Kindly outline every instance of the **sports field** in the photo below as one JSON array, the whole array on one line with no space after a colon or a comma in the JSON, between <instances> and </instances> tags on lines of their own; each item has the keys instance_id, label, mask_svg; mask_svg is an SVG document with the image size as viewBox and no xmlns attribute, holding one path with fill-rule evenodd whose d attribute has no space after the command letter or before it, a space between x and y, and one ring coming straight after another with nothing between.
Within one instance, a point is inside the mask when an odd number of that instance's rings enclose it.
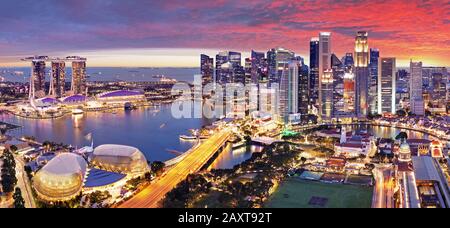
<instances>
[{"instance_id":1,"label":"sports field","mask_svg":"<svg viewBox=\"0 0 450 228\"><path fill-rule=\"evenodd\" d=\"M265 207L272 208L371 208L372 194L373 190L372 187L338 184L330 184L313 181L300 180L296 178L291 178L284 182L271 197L266 204Z\"/></svg>"}]
</instances>

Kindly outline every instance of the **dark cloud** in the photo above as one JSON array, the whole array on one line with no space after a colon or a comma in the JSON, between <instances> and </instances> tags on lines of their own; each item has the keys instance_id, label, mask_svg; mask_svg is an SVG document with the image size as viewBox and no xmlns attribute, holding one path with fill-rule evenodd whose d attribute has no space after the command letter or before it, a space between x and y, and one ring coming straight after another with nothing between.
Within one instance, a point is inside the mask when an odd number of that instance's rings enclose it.
<instances>
[{"instance_id":1,"label":"dark cloud","mask_svg":"<svg viewBox=\"0 0 450 228\"><path fill-rule=\"evenodd\" d=\"M449 59L450 48L448 44L450 15L450 5L439 0L361 1L342 0L292 1L273 1L265 0L257 1L219 0L215 1L147 0L39 0L5 0L1 2L0 15L0 55L13 55L27 53L100 49L171 47L176 48L220 48L247 49L254 48L267 49L273 46L292 46L298 52L307 53L309 37L317 35L318 31L331 31L336 36L332 39L340 45L334 45L335 51L342 53L350 51L354 35L357 30L367 30L370 34L371 44L384 49L390 54L403 53L402 49L418 46L423 46L428 48L411 48L416 55L445 59Z\"/></svg>"}]
</instances>

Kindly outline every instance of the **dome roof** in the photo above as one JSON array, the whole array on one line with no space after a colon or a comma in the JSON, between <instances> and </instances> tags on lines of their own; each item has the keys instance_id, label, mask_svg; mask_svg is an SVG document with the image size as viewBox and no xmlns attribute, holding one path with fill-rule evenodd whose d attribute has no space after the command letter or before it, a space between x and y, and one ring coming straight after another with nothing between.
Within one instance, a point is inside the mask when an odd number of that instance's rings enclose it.
<instances>
[{"instance_id":1,"label":"dome roof","mask_svg":"<svg viewBox=\"0 0 450 228\"><path fill-rule=\"evenodd\" d=\"M64 153L57 156L51 160L50 161L47 165L42 168L42 171L57 175L66 175L80 172L84 174L86 172L87 164L84 158L76 154L72 153Z\"/></svg>"},{"instance_id":2,"label":"dome roof","mask_svg":"<svg viewBox=\"0 0 450 228\"><path fill-rule=\"evenodd\" d=\"M431 145L434 146L441 146L442 145L441 142L440 142L436 140L435 140L431 142Z\"/></svg>"},{"instance_id":3,"label":"dome roof","mask_svg":"<svg viewBox=\"0 0 450 228\"><path fill-rule=\"evenodd\" d=\"M84 102L86 100L86 96L80 94L76 94L76 95L69 96L63 99L64 104L65 103L69 103Z\"/></svg>"},{"instance_id":4,"label":"dome roof","mask_svg":"<svg viewBox=\"0 0 450 228\"><path fill-rule=\"evenodd\" d=\"M101 98L117 97L126 96L134 96L143 95L143 93L139 91L123 90L117 90L119 91L115 91L103 93L98 96Z\"/></svg>"},{"instance_id":5,"label":"dome roof","mask_svg":"<svg viewBox=\"0 0 450 228\"><path fill-rule=\"evenodd\" d=\"M410 146L406 143L402 143L400 146L400 152L403 153L410 153Z\"/></svg>"},{"instance_id":6,"label":"dome roof","mask_svg":"<svg viewBox=\"0 0 450 228\"><path fill-rule=\"evenodd\" d=\"M107 144L96 147L94 151L94 155L114 156L127 157L131 157L135 154L137 153L141 153L138 149L130 146L120 145L110 144Z\"/></svg>"},{"instance_id":7,"label":"dome roof","mask_svg":"<svg viewBox=\"0 0 450 228\"><path fill-rule=\"evenodd\" d=\"M129 146L107 144L109 145L102 145L95 148L92 158L92 164L97 167L109 171L116 172L124 174L128 174L132 176L140 176L150 171L147 160L143 153L136 148Z\"/></svg>"},{"instance_id":8,"label":"dome roof","mask_svg":"<svg viewBox=\"0 0 450 228\"><path fill-rule=\"evenodd\" d=\"M54 158L38 172L36 174L33 178L33 185L39 197L48 201L62 201L69 200L78 195L82 189L87 168L87 164L84 158L74 153L63 153Z\"/></svg>"},{"instance_id":9,"label":"dome roof","mask_svg":"<svg viewBox=\"0 0 450 228\"><path fill-rule=\"evenodd\" d=\"M45 97L47 98L43 98L39 100L40 102L45 103L49 103L53 104L58 102L59 101L55 99L50 97Z\"/></svg>"}]
</instances>

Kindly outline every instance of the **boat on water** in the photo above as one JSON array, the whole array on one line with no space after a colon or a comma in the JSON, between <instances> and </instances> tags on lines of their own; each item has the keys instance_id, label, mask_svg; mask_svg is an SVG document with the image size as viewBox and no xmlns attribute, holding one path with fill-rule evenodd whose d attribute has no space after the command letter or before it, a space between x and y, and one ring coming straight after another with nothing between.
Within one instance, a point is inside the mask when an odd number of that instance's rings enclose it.
<instances>
[{"instance_id":1,"label":"boat on water","mask_svg":"<svg viewBox=\"0 0 450 228\"><path fill-rule=\"evenodd\" d=\"M80 115L84 113L85 112L81 109L75 109L71 110L72 114L75 115Z\"/></svg>"},{"instance_id":2,"label":"boat on water","mask_svg":"<svg viewBox=\"0 0 450 228\"><path fill-rule=\"evenodd\" d=\"M232 149L236 149L246 146L246 142L245 141L241 141L237 143L233 143Z\"/></svg>"},{"instance_id":3,"label":"boat on water","mask_svg":"<svg viewBox=\"0 0 450 228\"><path fill-rule=\"evenodd\" d=\"M160 127L160 129L164 128L166 125L167 124L161 124Z\"/></svg>"},{"instance_id":4,"label":"boat on water","mask_svg":"<svg viewBox=\"0 0 450 228\"><path fill-rule=\"evenodd\" d=\"M197 140L197 137L196 136L180 135L180 139L185 140Z\"/></svg>"},{"instance_id":5,"label":"boat on water","mask_svg":"<svg viewBox=\"0 0 450 228\"><path fill-rule=\"evenodd\" d=\"M124 108L126 110L132 110L137 109L137 107L131 103L130 102L126 102L128 103L125 103Z\"/></svg>"}]
</instances>

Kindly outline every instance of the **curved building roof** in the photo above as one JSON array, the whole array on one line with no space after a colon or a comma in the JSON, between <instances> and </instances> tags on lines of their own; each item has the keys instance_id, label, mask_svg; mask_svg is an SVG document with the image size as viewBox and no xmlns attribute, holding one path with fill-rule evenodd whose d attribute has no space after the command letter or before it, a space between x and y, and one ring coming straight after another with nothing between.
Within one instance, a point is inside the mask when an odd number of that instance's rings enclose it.
<instances>
[{"instance_id":1,"label":"curved building roof","mask_svg":"<svg viewBox=\"0 0 450 228\"><path fill-rule=\"evenodd\" d=\"M143 93L139 91L123 90L117 90L119 91L115 91L103 93L98 96L101 98L117 97L128 96L134 96L143 95Z\"/></svg>"},{"instance_id":2,"label":"curved building roof","mask_svg":"<svg viewBox=\"0 0 450 228\"><path fill-rule=\"evenodd\" d=\"M116 172L124 174L129 174L132 176L139 176L144 174L150 170L146 158L140 150L131 146L119 145L107 144L109 145L102 145L95 148L92 159L92 164L100 169L104 169L108 171Z\"/></svg>"},{"instance_id":3,"label":"curved building roof","mask_svg":"<svg viewBox=\"0 0 450 228\"><path fill-rule=\"evenodd\" d=\"M86 96L80 94L76 94L76 95L69 96L63 99L63 102L66 103L71 103L84 102L86 100Z\"/></svg>"},{"instance_id":4,"label":"curved building roof","mask_svg":"<svg viewBox=\"0 0 450 228\"><path fill-rule=\"evenodd\" d=\"M87 188L92 188L110 185L115 183L125 178L126 176L127 175L123 174L96 169L91 169L86 179L84 187Z\"/></svg>"},{"instance_id":5,"label":"curved building roof","mask_svg":"<svg viewBox=\"0 0 450 228\"><path fill-rule=\"evenodd\" d=\"M48 201L63 201L72 199L80 193L83 186L84 178L87 168L87 163L83 157L73 153L64 153L57 156L51 160L40 170L36 174L33 178L33 185L39 197Z\"/></svg>"},{"instance_id":6,"label":"curved building roof","mask_svg":"<svg viewBox=\"0 0 450 228\"><path fill-rule=\"evenodd\" d=\"M400 152L406 153L410 153L410 148L409 144L406 143L402 143L400 146Z\"/></svg>"},{"instance_id":7,"label":"curved building roof","mask_svg":"<svg viewBox=\"0 0 450 228\"><path fill-rule=\"evenodd\" d=\"M436 140L433 140L431 144L433 146L442 146L441 142Z\"/></svg>"},{"instance_id":8,"label":"curved building roof","mask_svg":"<svg viewBox=\"0 0 450 228\"><path fill-rule=\"evenodd\" d=\"M38 101L41 101L43 103L53 103L51 104L56 103L59 101L55 99L50 97L45 97L47 98L43 98Z\"/></svg>"},{"instance_id":9,"label":"curved building roof","mask_svg":"<svg viewBox=\"0 0 450 228\"><path fill-rule=\"evenodd\" d=\"M94 155L114 156L131 157L136 153L141 153L138 149L130 146L122 145L109 144L105 144L105 145L98 146L94 151Z\"/></svg>"},{"instance_id":10,"label":"curved building roof","mask_svg":"<svg viewBox=\"0 0 450 228\"><path fill-rule=\"evenodd\" d=\"M42 168L42 170L56 175L69 175L71 174L80 172L84 174L86 172L87 164L84 158L76 154L72 153L65 153L58 155L50 161L47 165Z\"/></svg>"}]
</instances>

